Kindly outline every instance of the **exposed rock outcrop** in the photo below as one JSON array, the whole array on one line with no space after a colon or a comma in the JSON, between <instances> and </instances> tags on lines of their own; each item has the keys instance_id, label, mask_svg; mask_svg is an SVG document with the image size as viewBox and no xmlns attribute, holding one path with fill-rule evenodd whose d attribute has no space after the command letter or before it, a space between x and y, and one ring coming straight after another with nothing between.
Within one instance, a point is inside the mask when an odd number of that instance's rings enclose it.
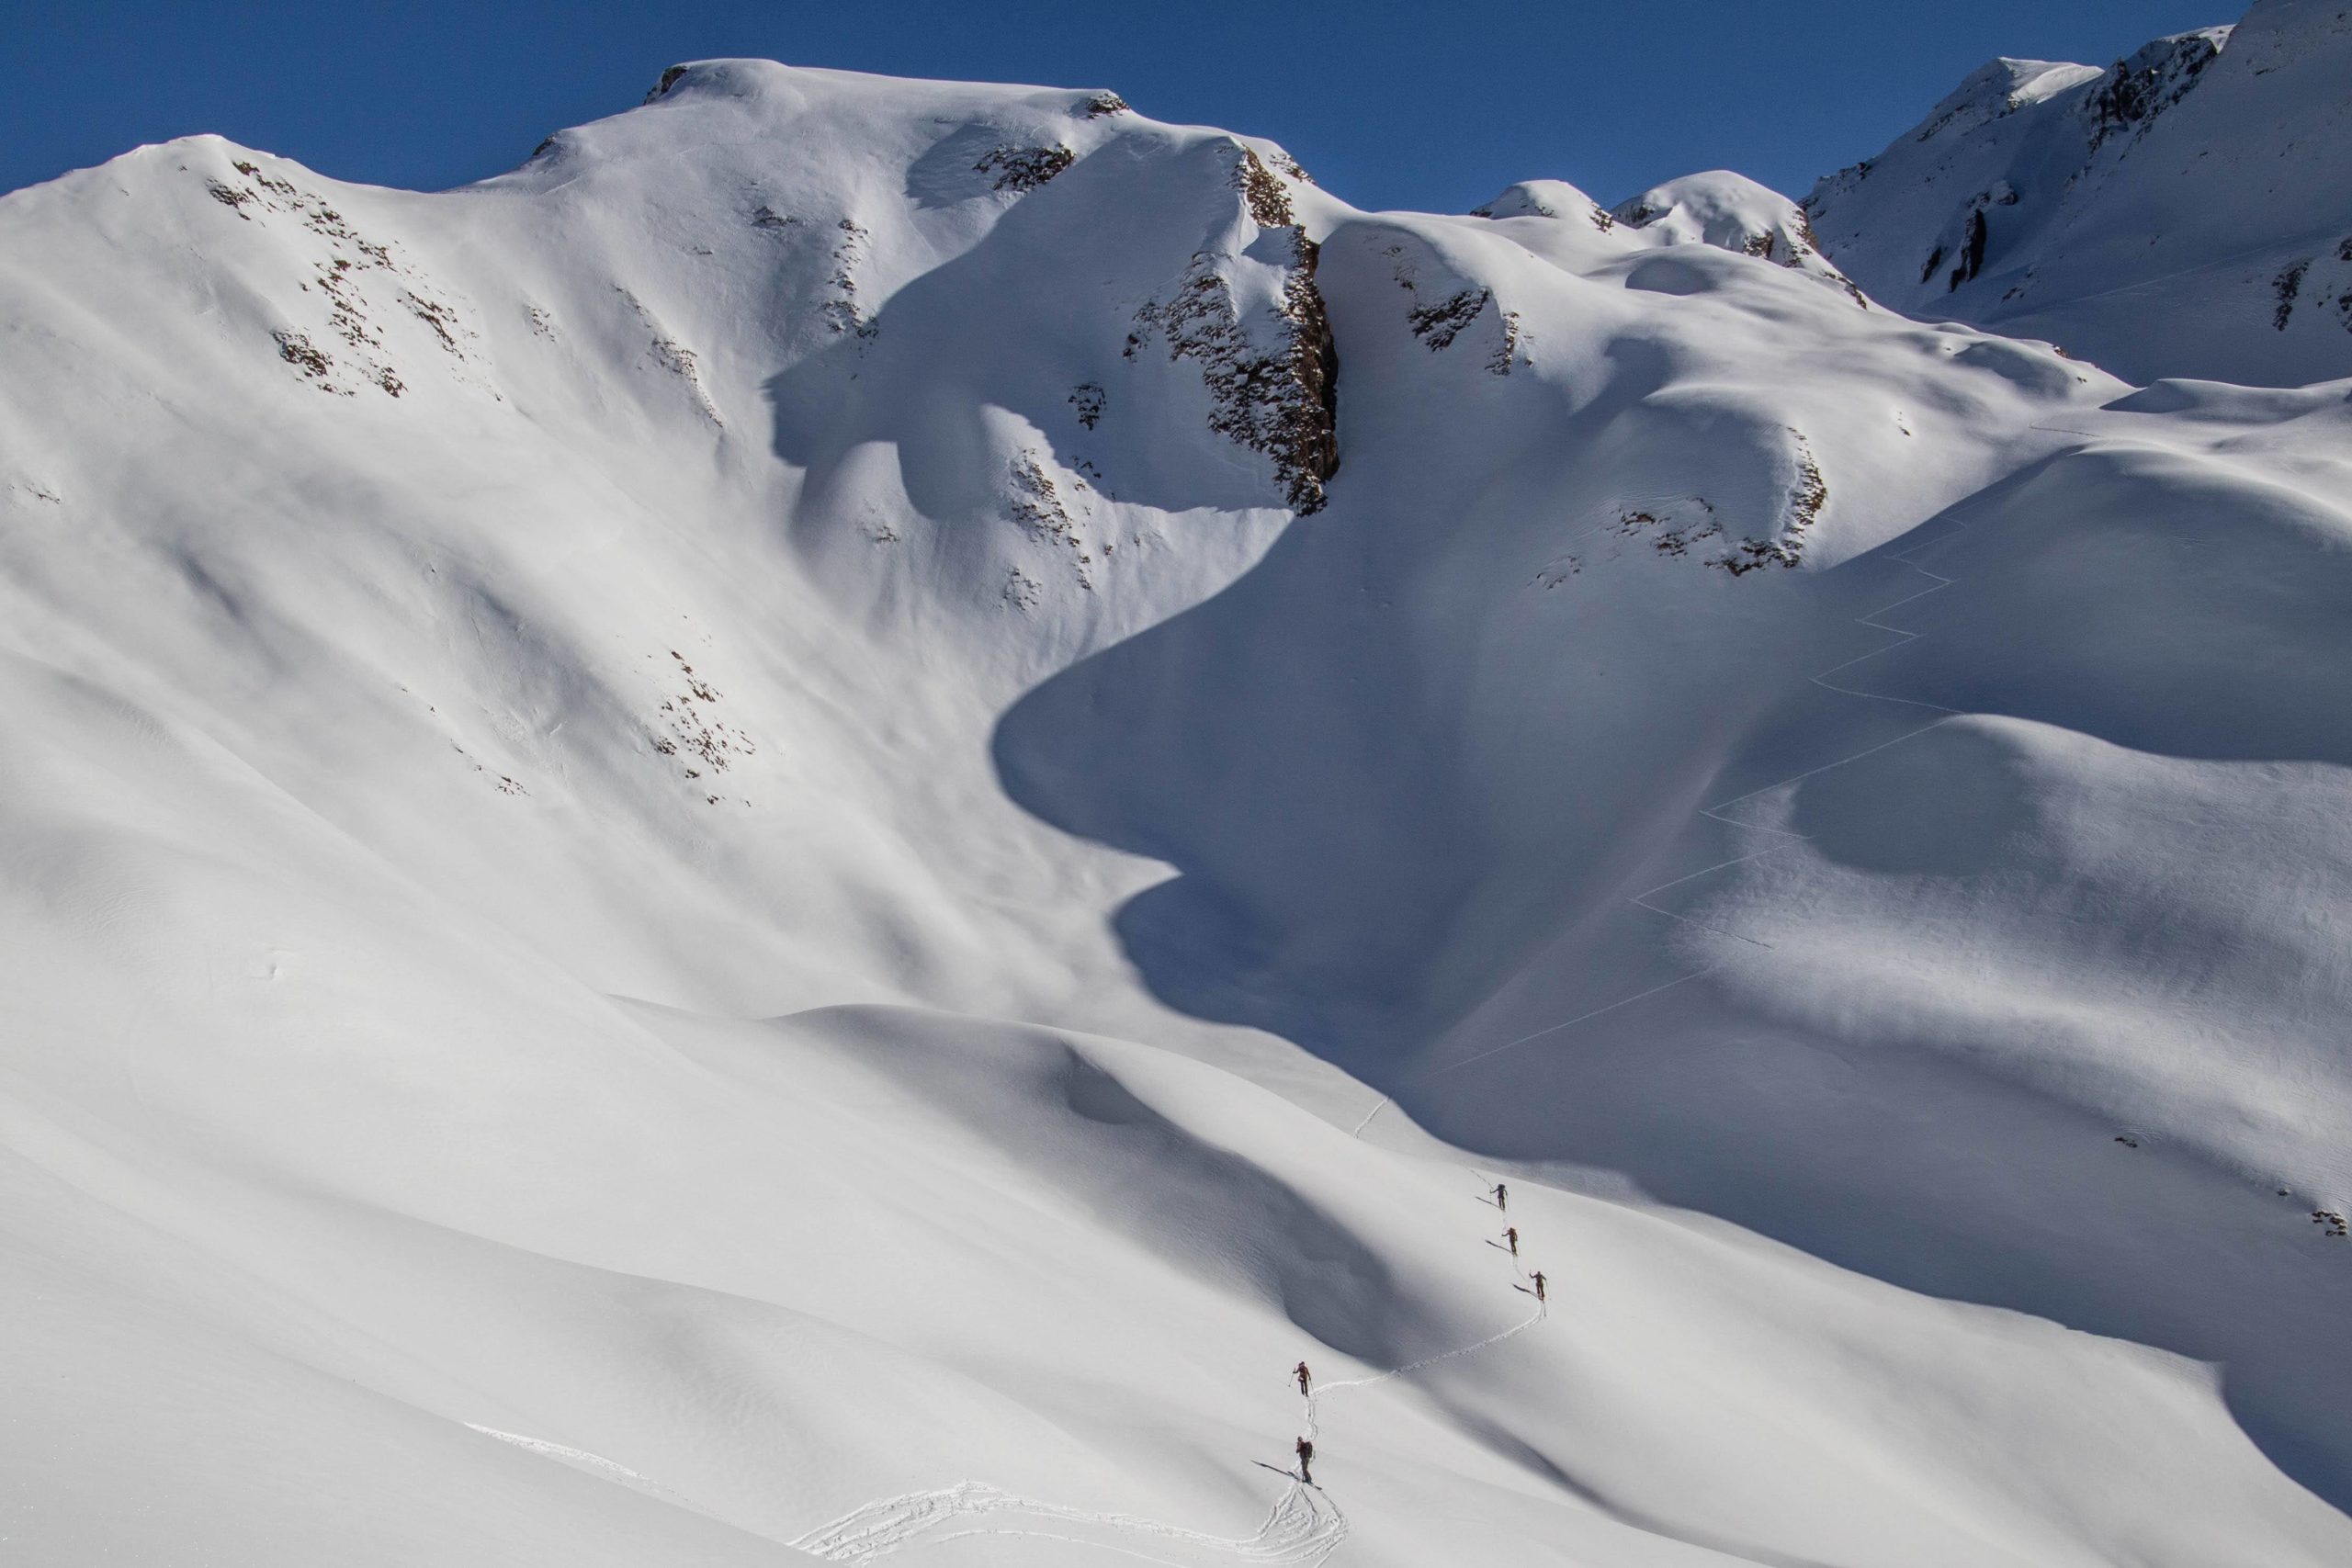
<instances>
[{"instance_id":1,"label":"exposed rock outcrop","mask_svg":"<svg viewBox=\"0 0 2352 1568\"><path fill-rule=\"evenodd\" d=\"M1233 279L1238 256L1216 251L1200 254L1168 299L1148 301L1137 310L1125 353L1132 358L1148 337L1158 333L1172 358L1197 362L1212 400L1211 429L1272 459L1288 504L1303 515L1326 504L1325 483L1338 469L1336 348L1324 300L1314 280L1319 251L1299 224L1286 187L1254 151L1242 147L1232 175L1250 221L1285 249L1278 298L1264 311L1243 310Z\"/></svg>"}]
</instances>

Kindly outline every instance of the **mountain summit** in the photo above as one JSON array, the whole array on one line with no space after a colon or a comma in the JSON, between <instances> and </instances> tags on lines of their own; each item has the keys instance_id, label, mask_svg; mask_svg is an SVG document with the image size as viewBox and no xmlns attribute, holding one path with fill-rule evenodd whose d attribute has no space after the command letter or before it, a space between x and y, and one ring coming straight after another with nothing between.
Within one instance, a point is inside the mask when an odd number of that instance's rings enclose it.
<instances>
[{"instance_id":1,"label":"mountain summit","mask_svg":"<svg viewBox=\"0 0 2352 1568\"><path fill-rule=\"evenodd\" d=\"M2352 17L2336 0L2259 0L2242 23L2158 39L2107 68L1996 59L1881 153L1820 181L1804 203L1826 251L1874 297L1907 312L2052 340L2135 381L2175 375L2286 387L2352 373L2352 163L2341 152L2352 136Z\"/></svg>"}]
</instances>

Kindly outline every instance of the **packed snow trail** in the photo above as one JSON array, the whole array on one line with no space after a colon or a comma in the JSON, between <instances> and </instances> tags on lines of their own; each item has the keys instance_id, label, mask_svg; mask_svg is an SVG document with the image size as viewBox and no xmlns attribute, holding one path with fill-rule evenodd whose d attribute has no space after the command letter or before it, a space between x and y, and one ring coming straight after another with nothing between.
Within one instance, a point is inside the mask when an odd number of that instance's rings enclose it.
<instances>
[{"instance_id":1,"label":"packed snow trail","mask_svg":"<svg viewBox=\"0 0 2352 1568\"><path fill-rule=\"evenodd\" d=\"M1293 1478L1252 1536L1224 1538L1122 1513L1083 1509L1027 1498L977 1481L876 1499L785 1543L828 1562L862 1564L911 1547L978 1536L1015 1536L1089 1546L1176 1568L1235 1562L1281 1568L1317 1568L1348 1533L1340 1510L1317 1489ZM697 1507L690 1499L634 1470L586 1450L469 1422L474 1431L608 1480L650 1492L685 1507ZM993 1517L1031 1521L943 1529L960 1521ZM1116 1538L1144 1537L1154 1550L1143 1550Z\"/></svg>"},{"instance_id":2,"label":"packed snow trail","mask_svg":"<svg viewBox=\"0 0 2352 1568\"><path fill-rule=\"evenodd\" d=\"M1482 1051L1436 1069L1438 1075L1458 1071L1491 1056L1521 1045L1713 973L1720 964L1713 964L1645 990ZM1360 1137L1380 1112L1393 1103L1392 1098L1384 1095L1351 1133L1351 1137Z\"/></svg>"},{"instance_id":3,"label":"packed snow trail","mask_svg":"<svg viewBox=\"0 0 2352 1568\"><path fill-rule=\"evenodd\" d=\"M1649 912L1768 950L1771 942L1697 920L1649 902L1654 897L1676 886L1776 853L1810 840L1808 835L1723 815L1730 808L1896 746L1938 728L1963 711L1928 701L1857 689L1833 682L1828 677L1914 643L1925 634L1885 624L1880 617L1953 585L1956 580L1933 571L1910 558L1917 553L1949 541L1973 525L1973 521L1959 524L1938 537L1885 558L1931 580L1928 586L1853 619L1856 625L1894 635L1896 640L1834 664L1806 678L1809 683L1840 694L1930 710L1936 718L1890 739L1700 809L1700 816L1735 829L1770 834L1786 840L1699 869L1629 897L1629 902ZM1553 1033L1709 975L1724 966L1721 960L1623 998L1486 1049L1434 1069L1436 1076L1454 1072ZM1385 1096L1354 1129L1358 1136L1390 1101Z\"/></svg>"},{"instance_id":4,"label":"packed snow trail","mask_svg":"<svg viewBox=\"0 0 2352 1568\"><path fill-rule=\"evenodd\" d=\"M592 1452L557 1443L469 1422L464 1424L478 1433L621 1483L658 1495L665 1499L689 1507L695 1506L684 1495L628 1467Z\"/></svg>"},{"instance_id":5,"label":"packed snow trail","mask_svg":"<svg viewBox=\"0 0 2352 1568\"><path fill-rule=\"evenodd\" d=\"M1910 559L1917 552L1946 542L1973 526L1973 522L1959 524L1940 536L1885 558L1932 580L1928 586L1853 619L1856 625L1894 635L1897 640L1838 662L1807 677L1808 682L1837 694L1931 710L1938 717L1888 739L1702 808L1698 815L1735 829L1774 835L1787 840L1701 868L1629 897L1628 901L1645 911L1769 950L1773 943L1691 919L1649 902L1655 896L1689 882L1779 852L1808 840L1807 835L1722 815L1729 808L1894 747L1937 728L1962 711L1927 701L1859 690L1832 682L1828 677L1909 645L1925 635L1885 624L1879 617L1951 586L1955 581ZM1532 1042L1712 974L1723 966L1721 960L1622 998L1435 1067L1432 1077L1453 1073ZM1352 1130L1350 1136L1360 1137L1394 1099L1384 1094Z\"/></svg>"},{"instance_id":6,"label":"packed snow trail","mask_svg":"<svg viewBox=\"0 0 2352 1568\"><path fill-rule=\"evenodd\" d=\"M889 1556L910 1546L989 1535L1059 1540L1110 1551L1170 1568L1195 1568L1229 1562L1292 1568L1313 1568L1324 1562L1348 1532L1344 1518L1320 1490L1293 1479L1251 1537L1224 1538L1122 1513L1081 1509L1024 1497L975 1481L874 1500L785 1544L829 1562L861 1563ZM701 1512L690 1499L634 1470L587 1450L468 1422L473 1431ZM993 1518L1031 1521L944 1529L962 1520ZM1121 1541L1120 1535L1147 1538L1152 1551Z\"/></svg>"},{"instance_id":7,"label":"packed snow trail","mask_svg":"<svg viewBox=\"0 0 2352 1568\"><path fill-rule=\"evenodd\" d=\"M1114 1511L1091 1510L1030 1498L975 1480L876 1499L791 1540L787 1545L830 1562L873 1562L910 1547L977 1537L999 1536L1059 1541L1107 1551L1169 1568L1211 1568L1222 1562L1264 1564L1273 1568L1320 1568L1348 1534L1347 1517L1320 1486L1294 1475L1250 1537L1227 1538ZM1311 1381L1305 1398L1306 1438L1321 1436L1321 1400L1339 1391L1371 1387L1412 1374L1436 1364L1491 1348L1529 1330L1548 1316L1548 1306L1540 1295L1530 1316L1497 1333L1377 1373L1327 1382ZM471 1430L692 1508L692 1500L633 1470L584 1450L467 1422Z\"/></svg>"},{"instance_id":8,"label":"packed snow trail","mask_svg":"<svg viewBox=\"0 0 2352 1568\"><path fill-rule=\"evenodd\" d=\"M878 1499L792 1540L789 1545L829 1562L857 1563L874 1561L911 1546L980 1536L1007 1536L1059 1540L1122 1552L1139 1560L1186 1568L1204 1562L1225 1561L1311 1568L1325 1562L1347 1532L1346 1521L1320 1490L1293 1480L1251 1537L1222 1538L1122 1513L1080 1509L1019 1496L978 1482L965 1481L947 1487ZM1032 1521L943 1529L962 1520L994 1517ZM1151 1550L1115 1540L1121 1534L1145 1538Z\"/></svg>"},{"instance_id":9,"label":"packed snow trail","mask_svg":"<svg viewBox=\"0 0 2352 1568\"><path fill-rule=\"evenodd\" d=\"M1452 1348L1389 1371L1360 1378L1312 1383L1306 1400L1308 1438L1319 1437L1319 1415L1317 1403L1328 1393L1340 1390L1372 1386L1415 1372L1440 1362L1486 1349L1514 1337L1542 1322L1548 1314L1548 1303L1539 1298L1534 1312L1521 1322L1473 1344Z\"/></svg>"},{"instance_id":10,"label":"packed snow trail","mask_svg":"<svg viewBox=\"0 0 2352 1568\"><path fill-rule=\"evenodd\" d=\"M1022 1537L1090 1546L1174 1568L1216 1560L1310 1568L1325 1563L1349 1532L1345 1516L1318 1486L1294 1477L1257 1529L1248 1538L1223 1538L1126 1514L1082 1509L1023 1497L976 1481L877 1499L793 1540L789 1545L831 1562L869 1563L912 1546L981 1536ZM1739 805L1904 743L1961 715L1962 709L1836 683L1830 677L1917 641L1923 634L1883 623L1883 616L1955 584L1910 558L1966 530L1964 522L1939 537L1887 558L1929 579L1928 586L1853 619L1860 626L1894 635L1895 640L1808 675L1808 682L1837 694L1929 710L1938 716L1902 734L1701 809L1698 815L1734 829L1768 833L1784 841L1691 872L1628 897L1645 911L1769 950L1770 942L1693 919L1649 901L1668 889L1806 842L1809 836L1724 815ZM1306 1438L1318 1438L1322 1429L1321 1400L1335 1392L1374 1386L1500 1344L1532 1329L1548 1316L1548 1303L1540 1296L1530 1316L1493 1335L1379 1373L1311 1385L1305 1397ZM1721 961L1436 1068L1449 1074L1713 973ZM677 1496L611 1461L558 1445L476 1427L491 1436ZM1392 1100L1383 1095L1350 1134L1359 1138ZM1006 1523L949 1529L961 1520L1004 1518ZM1101 1536L1144 1537L1152 1550Z\"/></svg>"},{"instance_id":11,"label":"packed snow trail","mask_svg":"<svg viewBox=\"0 0 2352 1568\"><path fill-rule=\"evenodd\" d=\"M1097 1546L1147 1561L1183 1568L1199 1557L1176 1558L1157 1554L1170 1549L1247 1562L1318 1568L1349 1533L1345 1516L1321 1487L1294 1476L1256 1532L1247 1539L1222 1538L1125 1514L1080 1509L1023 1497L975 1481L876 1500L789 1541L797 1549L834 1562L869 1562L911 1546L985 1535L1016 1536ZM1548 1306L1539 1297L1533 1313L1520 1323L1475 1342L1450 1348L1382 1372L1329 1382L1312 1382L1305 1400L1308 1439L1321 1435L1320 1400L1335 1391L1375 1386L1453 1359L1487 1349L1527 1331L1548 1316ZM1023 1517L1058 1528L1044 1529L1010 1524L944 1530L940 1528L958 1520L992 1516ZM1129 1532L1151 1538L1152 1551L1068 1532L1073 1529Z\"/></svg>"}]
</instances>

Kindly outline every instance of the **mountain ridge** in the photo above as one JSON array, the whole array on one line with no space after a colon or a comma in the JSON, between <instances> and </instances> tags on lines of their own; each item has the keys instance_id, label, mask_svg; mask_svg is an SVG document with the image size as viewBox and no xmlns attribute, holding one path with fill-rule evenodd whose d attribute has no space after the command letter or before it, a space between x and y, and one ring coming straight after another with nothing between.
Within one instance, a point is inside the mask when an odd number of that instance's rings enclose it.
<instances>
[{"instance_id":1,"label":"mountain ridge","mask_svg":"<svg viewBox=\"0 0 2352 1568\"><path fill-rule=\"evenodd\" d=\"M2352 59L2352 22L2328 0L2258 0L2241 22L2157 39L2104 70L2044 63L2027 91L1995 61L1885 151L1819 181L1804 202L1830 253L1876 298L1914 314L1951 317L2019 336L2049 338L2138 382L2172 375L2285 387L2352 374L2352 318L2329 303L2352 288L2336 251L2352 242L2352 188L2327 151L2346 130L2341 81Z\"/></svg>"},{"instance_id":2,"label":"mountain ridge","mask_svg":"<svg viewBox=\"0 0 2352 1568\"><path fill-rule=\"evenodd\" d=\"M1559 181L1512 186L1479 216L1359 212L1261 139L1150 121L1097 90L988 87L706 61L491 181L437 195L356 187L214 138L168 143L0 200L1 761L0 1189L11 1536L55 1560L807 1562L1314 1561L1759 1562L2335 1562L2351 1534L2346 1376L2316 1352L2346 1303L2343 929L2348 382L2278 389L2125 380L2039 343L1899 316L1785 198L1718 171L1604 209Z\"/></svg>"}]
</instances>

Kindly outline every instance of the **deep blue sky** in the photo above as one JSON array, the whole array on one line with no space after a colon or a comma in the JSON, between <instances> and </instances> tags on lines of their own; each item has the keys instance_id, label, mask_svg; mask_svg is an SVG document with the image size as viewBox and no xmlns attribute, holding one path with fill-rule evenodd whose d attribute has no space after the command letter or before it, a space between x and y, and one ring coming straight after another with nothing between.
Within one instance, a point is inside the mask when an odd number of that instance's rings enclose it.
<instances>
[{"instance_id":1,"label":"deep blue sky","mask_svg":"<svg viewBox=\"0 0 2352 1568\"><path fill-rule=\"evenodd\" d=\"M115 4L0 0L0 189L17 187L151 141L204 130L289 156L335 177L423 187L455 185L513 166L549 130L629 107L669 62L730 53L902 74L1114 87L1153 118L1218 125L1277 138L1334 192L1361 206L1464 210L1519 177L1565 177L1610 203L1677 174L1727 165L1798 196L1815 175L1879 150L1975 65L1997 53L2105 62L2152 36L2233 19L2239 0L1623 0L1610 4L1295 0L1148 4L1033 0L638 0L634 3L447 0Z\"/></svg>"}]
</instances>

